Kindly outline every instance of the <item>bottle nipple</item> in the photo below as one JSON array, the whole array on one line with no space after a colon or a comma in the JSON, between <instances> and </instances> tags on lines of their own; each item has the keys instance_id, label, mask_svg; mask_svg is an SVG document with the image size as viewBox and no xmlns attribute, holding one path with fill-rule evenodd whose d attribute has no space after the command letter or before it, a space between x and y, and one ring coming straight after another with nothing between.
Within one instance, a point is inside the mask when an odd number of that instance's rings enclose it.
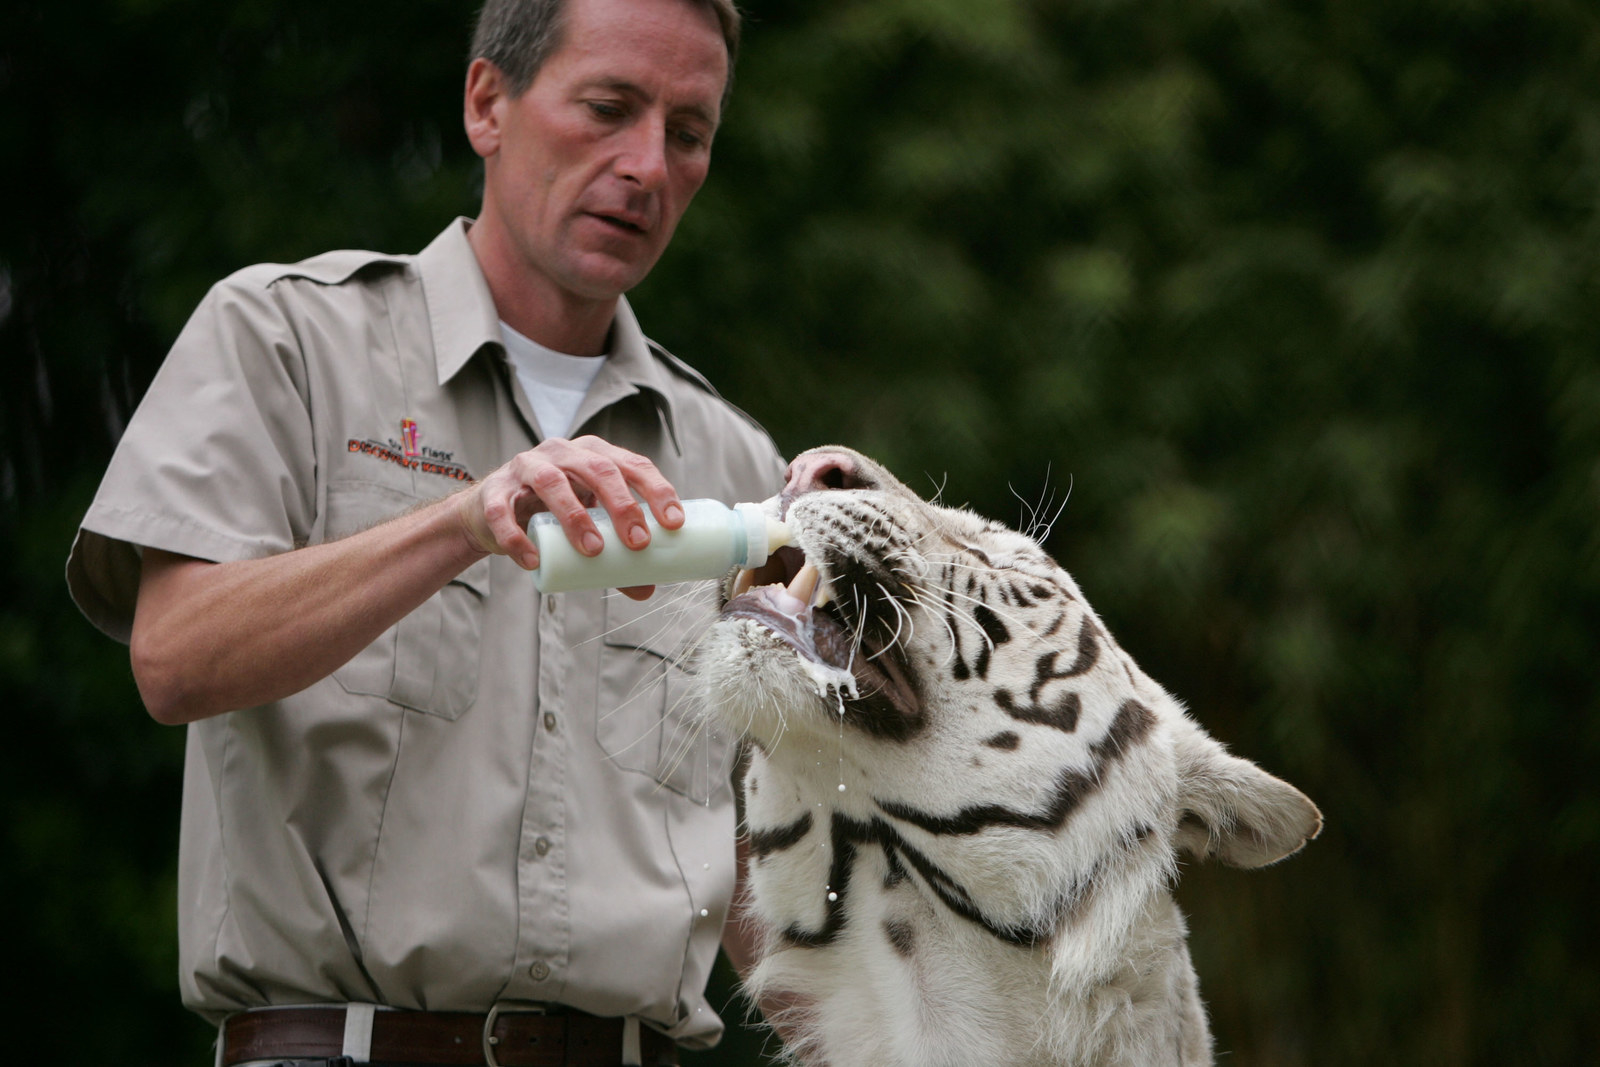
<instances>
[{"instance_id":1,"label":"bottle nipple","mask_svg":"<svg viewBox=\"0 0 1600 1067\"><path fill-rule=\"evenodd\" d=\"M789 545L791 537L791 530L787 523L774 519L768 518L767 523L767 542L769 555L778 548Z\"/></svg>"}]
</instances>

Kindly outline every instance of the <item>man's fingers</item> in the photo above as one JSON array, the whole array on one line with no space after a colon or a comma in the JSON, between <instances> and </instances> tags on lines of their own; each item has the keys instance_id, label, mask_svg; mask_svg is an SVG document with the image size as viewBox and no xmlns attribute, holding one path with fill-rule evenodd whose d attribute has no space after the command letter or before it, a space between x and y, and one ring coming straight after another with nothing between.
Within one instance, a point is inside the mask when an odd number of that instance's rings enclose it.
<instances>
[{"instance_id":1,"label":"man's fingers","mask_svg":"<svg viewBox=\"0 0 1600 1067\"><path fill-rule=\"evenodd\" d=\"M643 510L631 490L628 469L634 465L629 461L643 458L595 437L585 437L570 442L575 454L573 460L578 476L594 495L597 505L608 512L621 543L632 549L643 548L649 541L650 537Z\"/></svg>"},{"instance_id":2,"label":"man's fingers","mask_svg":"<svg viewBox=\"0 0 1600 1067\"><path fill-rule=\"evenodd\" d=\"M504 497L495 493L498 483L491 477L454 496L455 510L465 538L474 548L486 553L507 555L525 569L535 569L538 564L538 551L515 518L515 506Z\"/></svg>"},{"instance_id":3,"label":"man's fingers","mask_svg":"<svg viewBox=\"0 0 1600 1067\"><path fill-rule=\"evenodd\" d=\"M527 451L485 477L474 490L461 515L469 535L484 550L507 555L525 569L534 570L540 561L537 549L527 532L527 524L535 513L548 510L556 515L572 544L591 555L599 551L603 543L572 482L558 466Z\"/></svg>"},{"instance_id":4,"label":"man's fingers","mask_svg":"<svg viewBox=\"0 0 1600 1067\"><path fill-rule=\"evenodd\" d=\"M469 538L480 548L509 555L528 570L538 566L538 552L525 530L534 513L551 512L574 547L590 557L604 550L604 541L587 509L597 505L607 512L622 544L633 549L642 548L651 540L645 514L636 492L663 526L675 529L683 524L683 510L675 490L649 459L591 436L572 441L552 438L519 455L484 478L461 513ZM643 586L639 599L650 594Z\"/></svg>"},{"instance_id":5,"label":"man's fingers","mask_svg":"<svg viewBox=\"0 0 1600 1067\"><path fill-rule=\"evenodd\" d=\"M534 463L526 483L544 506L559 522L568 540L584 555L593 556L602 550L604 542L573 481L574 476L569 470L550 462Z\"/></svg>"},{"instance_id":6,"label":"man's fingers","mask_svg":"<svg viewBox=\"0 0 1600 1067\"><path fill-rule=\"evenodd\" d=\"M676 490L649 458L611 444L598 437L586 436L571 443L608 462L596 464L596 478L588 482L602 507L610 514L625 543L635 548L643 547L649 538L643 512L634 496L641 497L660 524L669 529L680 528L685 518Z\"/></svg>"},{"instance_id":7,"label":"man's fingers","mask_svg":"<svg viewBox=\"0 0 1600 1067\"><path fill-rule=\"evenodd\" d=\"M525 569L532 570L538 566L538 552L518 518L516 504L518 489L507 480L492 475L477 487L478 511L489 540L487 550L507 555ZM469 528L473 525L469 514Z\"/></svg>"}]
</instances>

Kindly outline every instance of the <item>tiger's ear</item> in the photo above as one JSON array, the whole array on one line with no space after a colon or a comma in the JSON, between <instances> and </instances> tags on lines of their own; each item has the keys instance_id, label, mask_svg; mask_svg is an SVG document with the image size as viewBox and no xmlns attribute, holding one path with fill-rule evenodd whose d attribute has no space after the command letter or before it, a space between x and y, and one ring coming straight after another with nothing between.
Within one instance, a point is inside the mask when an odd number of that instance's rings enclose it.
<instances>
[{"instance_id":1,"label":"tiger's ear","mask_svg":"<svg viewBox=\"0 0 1600 1067\"><path fill-rule=\"evenodd\" d=\"M1199 859L1215 857L1233 867L1252 868L1271 864L1296 852L1321 831L1322 815L1308 797L1288 783L1261 770L1254 763L1228 754L1222 745L1185 717L1176 732L1176 753L1179 771L1181 816L1176 839L1177 846Z\"/></svg>"}]
</instances>

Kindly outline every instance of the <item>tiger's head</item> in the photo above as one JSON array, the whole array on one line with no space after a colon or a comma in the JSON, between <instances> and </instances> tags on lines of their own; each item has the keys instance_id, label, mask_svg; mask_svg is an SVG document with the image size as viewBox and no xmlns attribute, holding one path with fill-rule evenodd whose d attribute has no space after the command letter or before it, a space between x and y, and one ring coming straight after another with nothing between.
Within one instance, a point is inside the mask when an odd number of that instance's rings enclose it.
<instances>
[{"instance_id":1,"label":"tiger's head","mask_svg":"<svg viewBox=\"0 0 1600 1067\"><path fill-rule=\"evenodd\" d=\"M753 755L742 784L751 858L751 909L770 935L767 984L815 987L819 950L843 950L856 968L878 955L922 968L919 988L929 988L932 954L993 949L1043 960L1054 991L1113 981L1164 915L1179 849L1246 868L1271 863L1296 851L1320 829L1320 813L1300 791L1223 750L1115 643L1070 576L1027 536L967 511L925 502L879 465L847 449L825 448L795 458L785 490L764 506L791 526L792 542L763 568L730 579L723 611L697 656L708 715L745 738ZM1172 912L1173 934L1151 951L1182 952L1182 924Z\"/></svg>"}]
</instances>

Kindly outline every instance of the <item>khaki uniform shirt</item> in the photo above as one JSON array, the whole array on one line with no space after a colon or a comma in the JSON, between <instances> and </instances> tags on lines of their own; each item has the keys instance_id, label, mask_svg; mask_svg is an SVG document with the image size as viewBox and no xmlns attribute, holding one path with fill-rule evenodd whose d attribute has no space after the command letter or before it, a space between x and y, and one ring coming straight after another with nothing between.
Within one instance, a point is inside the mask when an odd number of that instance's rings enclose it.
<instances>
[{"instance_id":1,"label":"khaki uniform shirt","mask_svg":"<svg viewBox=\"0 0 1600 1067\"><path fill-rule=\"evenodd\" d=\"M602 1016L637 1015L692 1048L714 1041L722 1026L703 994L734 884L728 742L697 726L685 650L714 608L712 583L667 587L642 604L610 591L539 596L530 575L501 555L480 560L331 676L290 698L189 726L179 869L181 984L186 1003L214 1020L246 1006L316 1002L370 1002L404 1008L484 1011L496 1003L559 1002ZM492 298L458 220L416 257L339 251L298 264L249 267L216 286L187 325L127 430L81 529L68 564L69 587L89 618L113 637L128 639L143 545L214 561L246 560L346 536L458 488L537 442L533 414L507 366ZM781 488L783 465L768 437L685 366L646 342L626 302L619 300L609 355L574 425L652 458L685 499L760 500Z\"/></svg>"}]
</instances>

